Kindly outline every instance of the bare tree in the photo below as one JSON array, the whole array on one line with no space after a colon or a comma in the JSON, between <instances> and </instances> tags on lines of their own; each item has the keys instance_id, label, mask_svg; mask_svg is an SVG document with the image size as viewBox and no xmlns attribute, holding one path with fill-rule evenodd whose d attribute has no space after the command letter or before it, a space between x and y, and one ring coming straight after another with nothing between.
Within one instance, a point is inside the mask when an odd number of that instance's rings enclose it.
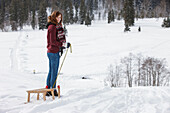
<instances>
[{"instance_id":1,"label":"bare tree","mask_svg":"<svg viewBox=\"0 0 170 113\"><path fill-rule=\"evenodd\" d=\"M108 85L109 83L111 87L116 87L121 86L121 69L119 65L114 65L116 66L110 65L108 68L108 76L106 80L105 79L105 83L106 81L109 82Z\"/></svg>"},{"instance_id":2,"label":"bare tree","mask_svg":"<svg viewBox=\"0 0 170 113\"><path fill-rule=\"evenodd\" d=\"M142 72L141 69L143 60L143 56L141 54L137 54L136 58L137 62L137 72L138 72L137 76L138 74L137 79L137 83L139 87L141 84L141 76Z\"/></svg>"},{"instance_id":3,"label":"bare tree","mask_svg":"<svg viewBox=\"0 0 170 113\"><path fill-rule=\"evenodd\" d=\"M121 62L124 68L124 72L127 78L129 88L130 87L132 87L133 77L135 73L134 72L134 56L131 52L128 57L123 57L125 58L121 59Z\"/></svg>"},{"instance_id":4,"label":"bare tree","mask_svg":"<svg viewBox=\"0 0 170 113\"><path fill-rule=\"evenodd\" d=\"M170 82L170 72L168 68L166 59L160 59L152 57L144 57L140 54L135 55L131 53L130 52L129 56L122 58L119 65L115 64L114 66L112 65L111 64L108 68L108 75L107 80L112 88L113 87L123 86L127 84L130 88L131 87L136 84L138 86L169 86Z\"/></svg>"},{"instance_id":5,"label":"bare tree","mask_svg":"<svg viewBox=\"0 0 170 113\"><path fill-rule=\"evenodd\" d=\"M146 84L144 85L151 86L158 86L163 85L163 83L165 80L166 75L168 72L166 61L165 59L159 59L148 57L144 60L144 61L142 65L142 68L141 68L143 72L144 84L146 80Z\"/></svg>"}]
</instances>

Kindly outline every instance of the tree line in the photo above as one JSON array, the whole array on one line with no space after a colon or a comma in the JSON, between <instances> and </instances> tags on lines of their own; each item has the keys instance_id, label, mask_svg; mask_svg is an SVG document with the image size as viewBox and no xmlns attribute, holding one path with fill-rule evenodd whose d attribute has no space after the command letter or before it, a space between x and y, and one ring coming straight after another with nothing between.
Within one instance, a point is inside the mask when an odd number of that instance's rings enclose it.
<instances>
[{"instance_id":1,"label":"tree line","mask_svg":"<svg viewBox=\"0 0 170 113\"><path fill-rule=\"evenodd\" d=\"M135 86L169 86L170 84L170 71L168 68L167 62L166 59L163 59L151 57L144 57L143 55L139 54L136 55L131 53L126 57L122 58L118 64L113 65L111 64L108 68L108 76L105 80L105 82L106 84L111 86L112 87L117 87L126 86L130 87Z\"/></svg>"},{"instance_id":2,"label":"tree line","mask_svg":"<svg viewBox=\"0 0 170 113\"><path fill-rule=\"evenodd\" d=\"M3 31L8 31L9 27L14 31L21 29L23 29L24 24L25 25L31 25L33 29L37 28L41 29L45 29L47 27L45 27L47 20L47 8L52 10L51 11L55 10L59 10L63 15L63 24L68 25L66 24L71 24L75 23L80 24L91 25L91 21L96 20L108 20L108 23L114 22L115 19L119 20L124 19L125 23L125 27L133 26L134 24L134 19L143 18L155 18L164 17L168 18L169 17L170 11L170 1L168 0L0 0L0 29ZM168 23L166 26L170 23L168 19L166 19L164 23Z\"/></svg>"}]
</instances>

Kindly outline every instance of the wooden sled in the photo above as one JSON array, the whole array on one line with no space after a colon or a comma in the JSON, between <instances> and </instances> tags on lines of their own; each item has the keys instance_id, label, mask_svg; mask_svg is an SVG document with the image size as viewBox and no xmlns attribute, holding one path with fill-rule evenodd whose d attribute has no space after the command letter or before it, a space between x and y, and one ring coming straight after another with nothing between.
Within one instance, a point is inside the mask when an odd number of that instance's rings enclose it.
<instances>
[{"instance_id":1,"label":"wooden sled","mask_svg":"<svg viewBox=\"0 0 170 113\"><path fill-rule=\"evenodd\" d=\"M46 98L46 93L50 91L51 91L52 97L54 101L55 98L54 93L54 89L57 89L55 88L50 89L42 88L40 89L29 90L27 91L28 95L28 99L27 102L30 102L30 94L33 93L37 93L37 100L39 100L39 94L42 93L43 95L43 99L45 102ZM60 98L60 86L59 85L57 86L58 92L58 98Z\"/></svg>"}]
</instances>

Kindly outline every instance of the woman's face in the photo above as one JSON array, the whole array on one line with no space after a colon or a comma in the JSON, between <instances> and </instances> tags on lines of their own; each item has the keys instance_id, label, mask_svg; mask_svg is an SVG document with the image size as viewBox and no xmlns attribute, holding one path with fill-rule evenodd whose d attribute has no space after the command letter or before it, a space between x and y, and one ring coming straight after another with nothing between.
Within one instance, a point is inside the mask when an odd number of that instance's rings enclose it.
<instances>
[{"instance_id":1,"label":"woman's face","mask_svg":"<svg viewBox=\"0 0 170 113\"><path fill-rule=\"evenodd\" d=\"M61 14L57 16L56 19L59 24L61 20Z\"/></svg>"}]
</instances>

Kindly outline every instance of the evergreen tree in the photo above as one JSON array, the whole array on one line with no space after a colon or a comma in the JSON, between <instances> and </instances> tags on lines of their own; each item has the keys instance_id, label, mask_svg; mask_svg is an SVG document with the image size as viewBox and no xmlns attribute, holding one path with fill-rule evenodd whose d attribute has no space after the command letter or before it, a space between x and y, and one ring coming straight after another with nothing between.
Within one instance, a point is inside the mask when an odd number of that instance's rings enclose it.
<instances>
[{"instance_id":1,"label":"evergreen tree","mask_svg":"<svg viewBox=\"0 0 170 113\"><path fill-rule=\"evenodd\" d=\"M10 26L11 24L12 30L17 30L18 26L22 29L22 27L26 24L31 25L37 23L32 21L35 16L34 12L38 12L39 17L40 15L40 3L41 5L43 1L46 1L48 6L53 8L52 11L55 10L61 11L63 15L63 22L67 24L71 23L77 23L78 21L82 24L84 24L86 19L86 9L88 9L90 19L93 20L94 18L94 12L99 15L99 19L100 17L104 19L105 19L106 13L108 11L108 7L113 3L114 3L115 14L112 12L111 16L114 16L113 15L118 18L119 21L123 16L125 21L125 26L131 27L130 26L134 25L134 20L135 16L137 18L152 17L150 18L157 17L168 17L170 13L170 0L0 0L0 29L5 29L4 25ZM108 15L108 21L112 22L114 17L110 17ZM103 8L103 11L101 12L98 11L99 8ZM167 23L167 19L163 22ZM35 5L35 9L34 7L33 5ZM124 4L124 8L122 7ZM136 11L136 15L135 14L135 10ZM134 5L135 2L135 7Z\"/></svg>"},{"instance_id":2,"label":"evergreen tree","mask_svg":"<svg viewBox=\"0 0 170 113\"><path fill-rule=\"evenodd\" d=\"M166 7L167 17L169 17L170 15L170 0L166 0Z\"/></svg>"},{"instance_id":3,"label":"evergreen tree","mask_svg":"<svg viewBox=\"0 0 170 113\"><path fill-rule=\"evenodd\" d=\"M128 25L126 23L124 30L124 32L126 32L130 31L130 29Z\"/></svg>"},{"instance_id":4,"label":"evergreen tree","mask_svg":"<svg viewBox=\"0 0 170 113\"><path fill-rule=\"evenodd\" d=\"M162 27L170 27L170 18L168 16L166 20L165 18L162 25Z\"/></svg>"},{"instance_id":5,"label":"evergreen tree","mask_svg":"<svg viewBox=\"0 0 170 113\"><path fill-rule=\"evenodd\" d=\"M74 16L73 10L73 6L71 0L69 3L69 23L72 24L74 23L73 15Z\"/></svg>"},{"instance_id":6,"label":"evergreen tree","mask_svg":"<svg viewBox=\"0 0 170 113\"><path fill-rule=\"evenodd\" d=\"M64 25L64 32L66 36L68 35L68 31L66 27L66 25Z\"/></svg>"},{"instance_id":7,"label":"evergreen tree","mask_svg":"<svg viewBox=\"0 0 170 113\"><path fill-rule=\"evenodd\" d=\"M45 30L44 29L46 28L47 18L46 5L44 0L43 2L41 2L39 9L38 15L39 25L39 29Z\"/></svg>"},{"instance_id":8,"label":"evergreen tree","mask_svg":"<svg viewBox=\"0 0 170 113\"><path fill-rule=\"evenodd\" d=\"M124 4L123 13L124 11L123 15L124 13L125 28L126 29L130 27L128 26L133 26L134 24L135 13L134 10L133 0L125 0Z\"/></svg>"},{"instance_id":9,"label":"evergreen tree","mask_svg":"<svg viewBox=\"0 0 170 113\"><path fill-rule=\"evenodd\" d=\"M89 0L89 5L88 3L90 14L91 15L93 15L93 11L94 7L93 0Z\"/></svg>"},{"instance_id":10,"label":"evergreen tree","mask_svg":"<svg viewBox=\"0 0 170 113\"><path fill-rule=\"evenodd\" d=\"M114 13L113 8L112 10L108 12L108 23L114 22L115 18L114 17Z\"/></svg>"},{"instance_id":11,"label":"evergreen tree","mask_svg":"<svg viewBox=\"0 0 170 113\"><path fill-rule=\"evenodd\" d=\"M58 1L59 0L55 1L58 3L56 4L57 6L58 7L63 10L64 10L64 9L67 4L67 0L60 0Z\"/></svg>"},{"instance_id":12,"label":"evergreen tree","mask_svg":"<svg viewBox=\"0 0 170 113\"><path fill-rule=\"evenodd\" d=\"M98 20L101 20L101 13L99 11Z\"/></svg>"},{"instance_id":13,"label":"evergreen tree","mask_svg":"<svg viewBox=\"0 0 170 113\"><path fill-rule=\"evenodd\" d=\"M115 20L114 12L112 8L111 13L111 21L114 22Z\"/></svg>"},{"instance_id":14,"label":"evergreen tree","mask_svg":"<svg viewBox=\"0 0 170 113\"><path fill-rule=\"evenodd\" d=\"M130 10L130 26L134 26L135 14L134 4L134 0L129 0Z\"/></svg>"},{"instance_id":15,"label":"evergreen tree","mask_svg":"<svg viewBox=\"0 0 170 113\"><path fill-rule=\"evenodd\" d=\"M124 4L123 13L125 23L125 27L130 25L128 24L130 23L129 20L130 17L129 16L130 7L129 6L129 1L127 0L125 0Z\"/></svg>"},{"instance_id":16,"label":"evergreen tree","mask_svg":"<svg viewBox=\"0 0 170 113\"><path fill-rule=\"evenodd\" d=\"M94 16L93 12L94 8L94 4L93 0L89 0L89 6L88 4L89 8L90 13L89 11L90 15L91 20L94 20ZM100 16L101 16L101 15L100 14Z\"/></svg>"},{"instance_id":17,"label":"evergreen tree","mask_svg":"<svg viewBox=\"0 0 170 113\"><path fill-rule=\"evenodd\" d=\"M94 5L94 10L98 10L98 0L93 1L95 2Z\"/></svg>"},{"instance_id":18,"label":"evergreen tree","mask_svg":"<svg viewBox=\"0 0 170 113\"><path fill-rule=\"evenodd\" d=\"M50 0L49 2L50 4L51 9L52 7L52 11L56 10L56 8L57 10L59 5L57 4L60 3L59 0Z\"/></svg>"},{"instance_id":19,"label":"evergreen tree","mask_svg":"<svg viewBox=\"0 0 170 113\"><path fill-rule=\"evenodd\" d=\"M118 13L118 18L116 19L121 20L121 13Z\"/></svg>"},{"instance_id":20,"label":"evergreen tree","mask_svg":"<svg viewBox=\"0 0 170 113\"><path fill-rule=\"evenodd\" d=\"M80 11L79 15L80 17L80 24L84 24L85 18L85 13L86 15L85 8L85 4L84 0L81 0Z\"/></svg>"},{"instance_id":21,"label":"evergreen tree","mask_svg":"<svg viewBox=\"0 0 170 113\"><path fill-rule=\"evenodd\" d=\"M10 6L10 22L12 29L12 31L17 31L18 23L18 2L19 4L18 0L12 0Z\"/></svg>"},{"instance_id":22,"label":"evergreen tree","mask_svg":"<svg viewBox=\"0 0 170 113\"><path fill-rule=\"evenodd\" d=\"M33 1L33 7L32 14L32 18L31 25L34 30L35 28L35 1Z\"/></svg>"},{"instance_id":23,"label":"evergreen tree","mask_svg":"<svg viewBox=\"0 0 170 113\"><path fill-rule=\"evenodd\" d=\"M69 4L67 0L63 0L62 6L64 11L63 18L63 23L65 24L69 24Z\"/></svg>"},{"instance_id":24,"label":"evergreen tree","mask_svg":"<svg viewBox=\"0 0 170 113\"><path fill-rule=\"evenodd\" d=\"M5 4L4 0L2 0L0 6L1 4L0 9L0 28L3 32L4 27L4 23L5 15Z\"/></svg>"},{"instance_id":25,"label":"evergreen tree","mask_svg":"<svg viewBox=\"0 0 170 113\"><path fill-rule=\"evenodd\" d=\"M79 4L78 0L74 0L75 12L74 22L77 23L78 21L78 12Z\"/></svg>"},{"instance_id":26,"label":"evergreen tree","mask_svg":"<svg viewBox=\"0 0 170 113\"><path fill-rule=\"evenodd\" d=\"M89 10L88 12L85 20L85 25L88 25L86 26L91 25L91 22Z\"/></svg>"},{"instance_id":27,"label":"evergreen tree","mask_svg":"<svg viewBox=\"0 0 170 113\"><path fill-rule=\"evenodd\" d=\"M29 15L29 11L30 7L29 9L30 4L29 1L31 0L24 0L23 4L24 2L24 8L22 9L24 13L24 15L23 19L24 23L28 24L27 23L27 22Z\"/></svg>"},{"instance_id":28,"label":"evergreen tree","mask_svg":"<svg viewBox=\"0 0 170 113\"><path fill-rule=\"evenodd\" d=\"M108 23L111 23L111 11L109 11L108 14Z\"/></svg>"},{"instance_id":29,"label":"evergreen tree","mask_svg":"<svg viewBox=\"0 0 170 113\"><path fill-rule=\"evenodd\" d=\"M24 13L24 9L23 11L24 7L24 1L22 0L19 2L19 7L21 8L18 8L18 21L20 29L23 29L24 19L23 17L25 16Z\"/></svg>"},{"instance_id":30,"label":"evergreen tree","mask_svg":"<svg viewBox=\"0 0 170 113\"><path fill-rule=\"evenodd\" d=\"M64 7L64 16L63 23L65 24L69 24L69 9L68 2L66 2L66 0L64 0L65 2Z\"/></svg>"}]
</instances>

